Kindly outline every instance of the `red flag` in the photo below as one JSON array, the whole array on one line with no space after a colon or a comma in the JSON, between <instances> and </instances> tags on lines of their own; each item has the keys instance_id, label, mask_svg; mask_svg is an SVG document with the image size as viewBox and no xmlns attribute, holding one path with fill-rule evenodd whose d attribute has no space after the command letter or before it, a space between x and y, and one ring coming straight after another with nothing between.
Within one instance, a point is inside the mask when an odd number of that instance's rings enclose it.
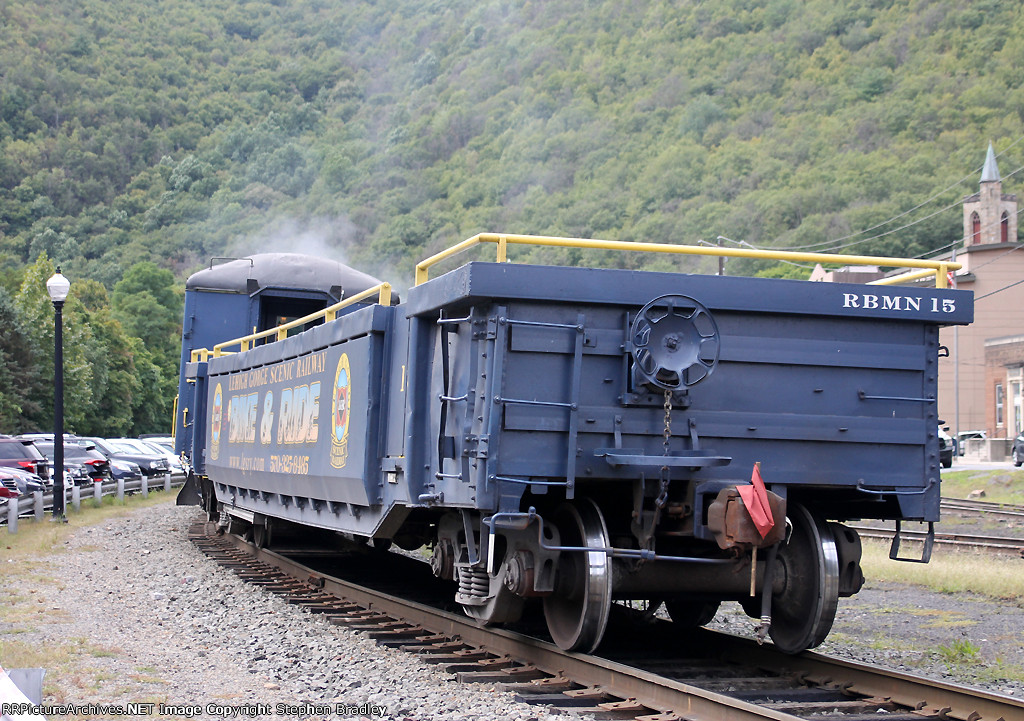
<instances>
[{"instance_id":1,"label":"red flag","mask_svg":"<svg viewBox=\"0 0 1024 721\"><path fill-rule=\"evenodd\" d=\"M750 486L739 486L737 489L754 524L763 538L775 525L768 498L767 491L760 473L760 463L755 463L753 470Z\"/></svg>"}]
</instances>

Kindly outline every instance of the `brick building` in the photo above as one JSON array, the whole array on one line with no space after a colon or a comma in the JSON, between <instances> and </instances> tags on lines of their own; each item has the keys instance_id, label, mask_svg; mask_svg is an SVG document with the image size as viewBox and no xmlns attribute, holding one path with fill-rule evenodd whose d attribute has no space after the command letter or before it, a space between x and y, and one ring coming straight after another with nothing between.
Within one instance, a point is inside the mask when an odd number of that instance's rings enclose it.
<instances>
[{"instance_id":1,"label":"brick building","mask_svg":"<svg viewBox=\"0 0 1024 721\"><path fill-rule=\"evenodd\" d=\"M984 458L1000 461L1009 456L1011 440L1024 429L1024 244L1017 242L1017 195L1004 192L994 150L990 142L981 175L979 192L963 198L963 237L952 250L933 259L961 262L964 267L955 274L954 287L974 293L975 321L969 326L940 329L940 343L949 349L949 356L939 358L938 401L939 417L954 435L985 432L986 440L967 443L967 449ZM882 275L877 268L858 267L827 271L819 265L811 275L811 281L868 283Z\"/></svg>"},{"instance_id":2,"label":"brick building","mask_svg":"<svg viewBox=\"0 0 1024 721\"><path fill-rule=\"evenodd\" d=\"M992 440L990 454L994 459L1004 452L1007 456L1010 451L1009 442L1024 429L1024 407L1022 403L1022 390L1024 386L1024 334L985 340L985 387L987 392L986 413L986 427Z\"/></svg>"},{"instance_id":3,"label":"brick building","mask_svg":"<svg viewBox=\"0 0 1024 721\"><path fill-rule=\"evenodd\" d=\"M1008 451L1008 443L1024 425L1020 368L1024 365L1016 359L1022 347L1013 340L1024 342L1024 246L1017 242L1017 195L1004 193L994 151L990 143L981 176L979 193L963 198L964 238L955 250L943 256L965 264L955 277L956 287L974 292L975 319L973 324L959 328L943 328L940 333L940 343L950 349L950 355L939 362L939 415L954 432L984 431L990 440L985 448L977 448L983 456L1001 460Z\"/></svg>"}]
</instances>

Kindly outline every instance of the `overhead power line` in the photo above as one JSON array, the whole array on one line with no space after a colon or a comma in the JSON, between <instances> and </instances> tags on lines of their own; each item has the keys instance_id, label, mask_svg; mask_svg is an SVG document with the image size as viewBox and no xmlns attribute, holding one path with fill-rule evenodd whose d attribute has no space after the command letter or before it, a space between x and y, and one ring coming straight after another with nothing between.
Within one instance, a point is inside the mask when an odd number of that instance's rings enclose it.
<instances>
[{"instance_id":1,"label":"overhead power line","mask_svg":"<svg viewBox=\"0 0 1024 721\"><path fill-rule=\"evenodd\" d=\"M833 252L845 249L899 232L931 218L943 212L959 206L962 201L957 201L914 221L867 238L862 238L849 243L843 242L860 236L886 226L924 207L951 190L973 179L983 169L983 165L977 167L974 171L939 191L935 192L928 198L915 206L879 223L862 230L841 237L815 243L798 246L788 246L786 250L804 250L823 249ZM1001 157L1018 144L1024 141L1023 135L1002 150L996 157ZM1024 165L1002 176L1009 178L1024 170Z\"/></svg>"}]
</instances>

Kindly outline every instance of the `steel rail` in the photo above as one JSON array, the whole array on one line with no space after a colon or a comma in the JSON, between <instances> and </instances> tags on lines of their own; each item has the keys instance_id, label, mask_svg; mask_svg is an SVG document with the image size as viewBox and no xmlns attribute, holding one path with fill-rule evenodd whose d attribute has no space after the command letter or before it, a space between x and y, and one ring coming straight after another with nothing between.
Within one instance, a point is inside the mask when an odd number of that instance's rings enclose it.
<instances>
[{"instance_id":1,"label":"steel rail","mask_svg":"<svg viewBox=\"0 0 1024 721\"><path fill-rule=\"evenodd\" d=\"M480 627L470 618L448 612L329 576L275 552L259 548L234 535L225 536L235 548L292 577L302 579L338 599L463 642L537 668L565 680L593 688L688 721L737 721L758 720L793 721L801 717L692 686L666 677L603 658L564 651L549 643L502 629ZM714 633L716 647L742 664L756 663L764 668L795 673L822 688L834 688L872 700L888 700L926 718L956 719L962 721L1006 721L1024 717L1024 702L1011 697L953 685L808 652L788 657L739 637Z\"/></svg>"},{"instance_id":2,"label":"steel rail","mask_svg":"<svg viewBox=\"0 0 1024 721\"><path fill-rule=\"evenodd\" d=\"M894 670L888 670L883 674L871 667L859 663L808 652L793 657L790 663L765 648L751 645L735 651L743 662L757 661L779 669L788 667L803 674L805 680L824 685L840 685L844 690L871 698L883 698L916 711L920 715L932 714L941 718L962 721L1008 721L1024 718L1024 701L1008 696L958 686L937 680L927 679Z\"/></svg>"},{"instance_id":3,"label":"steel rail","mask_svg":"<svg viewBox=\"0 0 1024 721\"><path fill-rule=\"evenodd\" d=\"M230 539L236 547L296 578L308 579L331 595L446 636L457 636L468 644L480 646L495 654L506 654L554 675L565 677L586 686L598 687L612 695L633 699L649 708L684 714L693 721L735 720L739 721L771 719L777 721L791 721L797 717L710 692L604 659L563 651L552 644L501 629L480 627L470 618L400 598L322 574L302 564L267 549L260 549L233 534Z\"/></svg>"},{"instance_id":4,"label":"steel rail","mask_svg":"<svg viewBox=\"0 0 1024 721\"><path fill-rule=\"evenodd\" d=\"M1000 517L1015 519L1024 518L1024 506L1011 504L976 500L972 499L958 499L942 498L940 502L941 510L953 513L972 513L979 516Z\"/></svg>"}]
</instances>

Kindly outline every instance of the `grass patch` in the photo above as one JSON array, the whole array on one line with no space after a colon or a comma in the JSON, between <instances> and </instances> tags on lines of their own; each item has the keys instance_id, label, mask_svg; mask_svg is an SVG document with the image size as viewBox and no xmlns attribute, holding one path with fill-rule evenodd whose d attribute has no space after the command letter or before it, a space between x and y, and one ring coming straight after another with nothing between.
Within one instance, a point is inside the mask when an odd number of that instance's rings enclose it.
<instances>
[{"instance_id":1,"label":"grass patch","mask_svg":"<svg viewBox=\"0 0 1024 721\"><path fill-rule=\"evenodd\" d=\"M159 685L167 685L171 682L152 674L132 674L131 677L136 682L141 683Z\"/></svg>"},{"instance_id":2,"label":"grass patch","mask_svg":"<svg viewBox=\"0 0 1024 721\"><path fill-rule=\"evenodd\" d=\"M929 617L933 620L921 624L921 628L927 628L948 629L976 625L976 621L966 618L959 612L934 609L908 609L903 612L912 616Z\"/></svg>"},{"instance_id":3,"label":"grass patch","mask_svg":"<svg viewBox=\"0 0 1024 721\"><path fill-rule=\"evenodd\" d=\"M1024 469L1020 470L978 471L960 471L943 473L941 478L942 496L950 498L965 499L970 492L977 490L985 490L984 501L997 503L1024 504Z\"/></svg>"},{"instance_id":4,"label":"grass patch","mask_svg":"<svg viewBox=\"0 0 1024 721\"><path fill-rule=\"evenodd\" d=\"M922 624L921 628L951 629L968 627L973 626L978 624L978 622L970 619L962 618L957 619L952 618L948 619L942 619Z\"/></svg>"},{"instance_id":5,"label":"grass patch","mask_svg":"<svg viewBox=\"0 0 1024 721\"><path fill-rule=\"evenodd\" d=\"M5 668L47 668L47 674L60 675L69 672L77 666L79 660L90 657L95 658L115 655L112 651L93 644L84 638L70 638L62 642L43 646L28 643L17 640L0 640L0 657Z\"/></svg>"},{"instance_id":6,"label":"grass patch","mask_svg":"<svg viewBox=\"0 0 1024 721\"><path fill-rule=\"evenodd\" d=\"M59 647L52 647L44 648L16 640L0 640L0 657L5 668L36 668L41 667L49 669L67 663L70 658L70 654L64 643Z\"/></svg>"},{"instance_id":7,"label":"grass patch","mask_svg":"<svg viewBox=\"0 0 1024 721\"><path fill-rule=\"evenodd\" d=\"M975 665L980 661L979 656L981 648L980 646L966 639L956 639L948 645L942 645L938 647L938 654L947 665L947 667L954 667L968 664Z\"/></svg>"},{"instance_id":8,"label":"grass patch","mask_svg":"<svg viewBox=\"0 0 1024 721\"><path fill-rule=\"evenodd\" d=\"M102 503L94 504L91 499L83 499L80 512L68 506L66 523L53 522L48 515L45 520L19 519L18 533L12 534L0 526L0 573L6 582L0 585L0 621L6 626L0 633L0 662L6 668L46 668L43 692L49 702L63 703L72 688L96 690L113 680L96 666L97 659L119 656L120 649L99 646L84 638L67 638L55 643L29 643L21 639L43 625L67 618L67 611L53 609L48 597L58 595L64 584L54 576L49 557L64 552L72 534L82 528L99 525L140 508L173 504L175 493L151 492L147 499L134 494L119 502L112 496L105 497ZM78 550L96 550L100 547L85 545Z\"/></svg>"},{"instance_id":9,"label":"grass patch","mask_svg":"<svg viewBox=\"0 0 1024 721\"><path fill-rule=\"evenodd\" d=\"M952 552L936 547L929 564L918 564L892 561L888 556L889 544L883 540L863 539L862 567L866 577L875 580L911 584L925 587L931 590L944 593L959 593L968 592L995 599L1024 603L1024 576L1021 559L1010 556L999 556L968 552Z\"/></svg>"},{"instance_id":10,"label":"grass patch","mask_svg":"<svg viewBox=\"0 0 1024 721\"><path fill-rule=\"evenodd\" d=\"M123 501L118 502L114 496L105 496L101 505L83 499L81 511L74 511L69 502L66 516L67 523L54 522L49 514L41 521L23 518L18 520L17 533L10 534L5 526L0 528L0 547L3 551L3 571L5 575L19 562L36 560L41 556L62 551L64 543L75 530L99 524L109 519L125 515L131 510L172 502L176 493L152 492L145 500L139 495L126 496Z\"/></svg>"},{"instance_id":11,"label":"grass patch","mask_svg":"<svg viewBox=\"0 0 1024 721\"><path fill-rule=\"evenodd\" d=\"M1024 682L1024 667L1018 664L1003 664L1001 660L997 658L997 663L992 666L982 666L974 669L975 677L981 682L985 683Z\"/></svg>"},{"instance_id":12,"label":"grass patch","mask_svg":"<svg viewBox=\"0 0 1024 721\"><path fill-rule=\"evenodd\" d=\"M888 652L897 649L906 654L922 654L925 652L913 640L897 637L887 633L881 635L875 636L866 642L862 639L859 641L867 648L876 651Z\"/></svg>"}]
</instances>

